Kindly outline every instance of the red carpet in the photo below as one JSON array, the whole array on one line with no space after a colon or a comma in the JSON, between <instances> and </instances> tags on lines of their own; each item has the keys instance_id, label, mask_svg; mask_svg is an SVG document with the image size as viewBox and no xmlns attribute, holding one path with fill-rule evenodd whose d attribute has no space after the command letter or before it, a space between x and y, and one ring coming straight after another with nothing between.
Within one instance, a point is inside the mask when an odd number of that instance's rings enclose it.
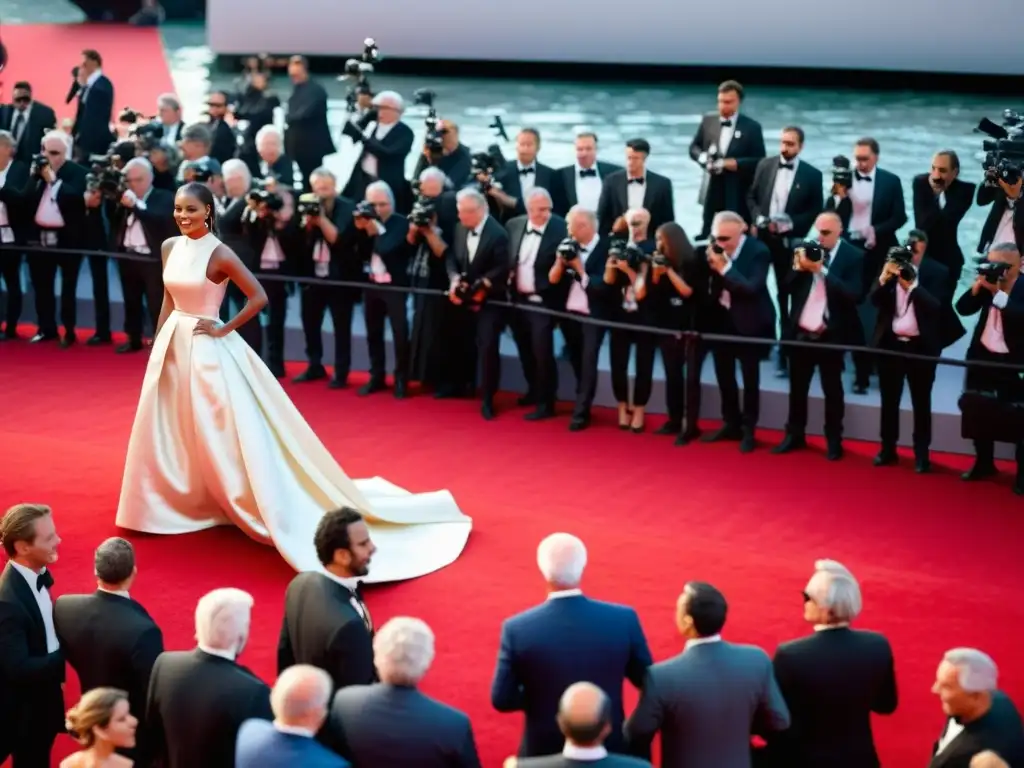
<instances>
[{"instance_id":1,"label":"red carpet","mask_svg":"<svg viewBox=\"0 0 1024 768\"><path fill-rule=\"evenodd\" d=\"M2 39L9 52L9 62L0 80L5 98L9 98L15 82L25 79L32 84L35 98L56 109L58 119L74 116L75 102L66 106L65 100L71 81L71 68L81 63L81 51L86 48L97 49L103 58L103 70L113 82L115 90L114 115L127 105L148 114L155 114L157 95L174 90L159 31L153 28L138 28L122 25L81 24L77 25L24 25L4 27Z\"/></svg>"},{"instance_id":2,"label":"red carpet","mask_svg":"<svg viewBox=\"0 0 1024 768\"><path fill-rule=\"evenodd\" d=\"M457 564L420 580L372 589L369 600L377 622L398 614L416 614L437 631L437 656L425 689L471 714L485 766L495 766L516 747L521 720L492 712L488 696L501 619L542 599L543 588L535 567L535 546L548 533L562 529L582 536L591 553L584 587L596 597L629 603L638 608L656 659L664 659L681 648L673 622L673 603L686 579L703 579L720 586L732 603L726 637L773 649L778 642L805 633L800 595L815 558L836 557L862 580L866 607L860 626L884 631L895 647L902 703L895 717L880 719L876 728L884 765L923 766L943 720L930 688L938 659L949 646L972 645L989 651L1001 666L1003 687L1024 704L1024 668L1018 644L1022 623L1020 542L1024 539L1024 502L1010 494L1009 481L964 485L948 466L963 468L967 460L939 458L935 476L917 477L910 467L876 469L869 465L875 445L851 445L845 461L829 465L819 453L775 457L763 449L748 457L738 455L735 444L673 448L667 438L619 433L606 412L586 434L568 433L565 418L533 425L510 409L491 424L481 422L475 404L418 398L399 403L386 394L364 399L317 385L289 386L287 390L352 477L380 475L415 492L448 487L476 524L468 546ZM54 345L0 344L0 506L28 500L52 504L63 541L56 573L58 593L91 589L91 551L101 539L119 533L113 524L125 451L145 362L144 356L115 356L109 348L58 350ZM192 609L201 593L232 584L256 595L253 636L242 660L271 681L285 585L292 574L276 554L230 528L180 537L130 536L138 548L140 575L134 593L163 625L169 649L193 646ZM70 747L62 737L58 754Z\"/></svg>"}]
</instances>

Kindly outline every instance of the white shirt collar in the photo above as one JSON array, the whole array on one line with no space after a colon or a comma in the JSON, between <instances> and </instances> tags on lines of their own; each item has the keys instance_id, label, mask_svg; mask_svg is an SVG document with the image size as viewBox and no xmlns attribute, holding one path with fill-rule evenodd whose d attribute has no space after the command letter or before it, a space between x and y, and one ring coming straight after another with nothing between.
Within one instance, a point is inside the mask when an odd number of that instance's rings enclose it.
<instances>
[{"instance_id":1,"label":"white shirt collar","mask_svg":"<svg viewBox=\"0 0 1024 768\"><path fill-rule=\"evenodd\" d=\"M532 230L537 232L543 235L546 230L547 222L544 225L536 226L527 219L527 225L526 230L528 231Z\"/></svg>"},{"instance_id":2,"label":"white shirt collar","mask_svg":"<svg viewBox=\"0 0 1024 768\"><path fill-rule=\"evenodd\" d=\"M323 573L330 579L335 581L354 593L360 584L360 579L352 577L341 577L326 571Z\"/></svg>"},{"instance_id":3,"label":"white shirt collar","mask_svg":"<svg viewBox=\"0 0 1024 768\"><path fill-rule=\"evenodd\" d=\"M517 159L517 168L521 171L527 169L532 169L536 172L536 159L534 162L527 165L522 163Z\"/></svg>"},{"instance_id":4,"label":"white shirt collar","mask_svg":"<svg viewBox=\"0 0 1024 768\"><path fill-rule=\"evenodd\" d=\"M10 563L22 576L33 590L37 589L38 576L45 572L46 568L41 569L38 573L27 567L12 560L11 559Z\"/></svg>"},{"instance_id":5,"label":"white shirt collar","mask_svg":"<svg viewBox=\"0 0 1024 768\"><path fill-rule=\"evenodd\" d=\"M792 169L794 173L799 163L799 156L797 156L792 159L787 161L780 153L779 158L780 164L787 164L792 165Z\"/></svg>"},{"instance_id":6,"label":"white shirt collar","mask_svg":"<svg viewBox=\"0 0 1024 768\"><path fill-rule=\"evenodd\" d=\"M567 742L566 742L563 748L562 756L567 758L576 760L587 761L595 761L603 759L608 756L608 752L604 746L583 747Z\"/></svg>"},{"instance_id":7,"label":"white shirt collar","mask_svg":"<svg viewBox=\"0 0 1024 768\"><path fill-rule=\"evenodd\" d=\"M109 590L102 587L97 587L98 591L122 597L126 599L130 599L129 591L125 590Z\"/></svg>"},{"instance_id":8,"label":"white shirt collar","mask_svg":"<svg viewBox=\"0 0 1024 768\"><path fill-rule=\"evenodd\" d=\"M741 235L734 250L731 255L726 253L726 255L730 262L735 260L745 244L745 240L747 239L747 235Z\"/></svg>"},{"instance_id":9,"label":"white shirt collar","mask_svg":"<svg viewBox=\"0 0 1024 768\"><path fill-rule=\"evenodd\" d=\"M849 622L842 622L835 624L818 624L814 625L814 631L822 631L843 628L847 628L850 626Z\"/></svg>"},{"instance_id":10,"label":"white shirt collar","mask_svg":"<svg viewBox=\"0 0 1024 768\"><path fill-rule=\"evenodd\" d=\"M306 728L297 726L292 726L274 721L273 726L279 732L292 735L313 738L316 734L312 731Z\"/></svg>"},{"instance_id":11,"label":"white shirt collar","mask_svg":"<svg viewBox=\"0 0 1024 768\"><path fill-rule=\"evenodd\" d=\"M721 116L720 114L718 115L720 124L726 120L731 121L732 125L731 127L735 129L740 114L738 110L730 117L726 118Z\"/></svg>"},{"instance_id":12,"label":"white shirt collar","mask_svg":"<svg viewBox=\"0 0 1024 768\"><path fill-rule=\"evenodd\" d=\"M85 86L87 88L93 86L98 79L104 75L101 69L96 69L87 79Z\"/></svg>"},{"instance_id":13,"label":"white shirt collar","mask_svg":"<svg viewBox=\"0 0 1024 768\"><path fill-rule=\"evenodd\" d=\"M555 591L548 593L547 598L549 600L583 595L582 590L578 588L568 589Z\"/></svg>"},{"instance_id":14,"label":"white shirt collar","mask_svg":"<svg viewBox=\"0 0 1024 768\"><path fill-rule=\"evenodd\" d=\"M477 234L478 237L482 235L483 230L487 223L489 218L489 214L485 214L483 218L479 224L474 228L470 231Z\"/></svg>"},{"instance_id":15,"label":"white shirt collar","mask_svg":"<svg viewBox=\"0 0 1024 768\"><path fill-rule=\"evenodd\" d=\"M711 636L687 640L685 644L684 650L689 649L692 647L700 645L713 643L717 642L721 642L722 638L720 634L716 634Z\"/></svg>"},{"instance_id":16,"label":"white shirt collar","mask_svg":"<svg viewBox=\"0 0 1024 768\"><path fill-rule=\"evenodd\" d=\"M581 244L582 246L582 250L584 253L589 255L597 246L600 240L600 236L597 234L595 234L591 241L585 245Z\"/></svg>"},{"instance_id":17,"label":"white shirt collar","mask_svg":"<svg viewBox=\"0 0 1024 768\"><path fill-rule=\"evenodd\" d=\"M236 661L236 655L232 652L221 649L215 649L207 646L199 642L198 648L205 653L232 661Z\"/></svg>"}]
</instances>

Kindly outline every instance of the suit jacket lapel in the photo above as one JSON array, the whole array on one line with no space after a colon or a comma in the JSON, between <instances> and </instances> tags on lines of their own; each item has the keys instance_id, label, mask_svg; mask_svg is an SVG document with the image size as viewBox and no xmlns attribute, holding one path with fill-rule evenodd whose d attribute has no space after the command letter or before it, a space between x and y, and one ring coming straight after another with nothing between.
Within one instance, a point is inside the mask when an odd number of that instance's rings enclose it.
<instances>
[{"instance_id":1,"label":"suit jacket lapel","mask_svg":"<svg viewBox=\"0 0 1024 768\"><path fill-rule=\"evenodd\" d=\"M576 188L576 167L574 165L563 169L563 186L566 196L566 201L570 208L578 203Z\"/></svg>"},{"instance_id":2,"label":"suit jacket lapel","mask_svg":"<svg viewBox=\"0 0 1024 768\"><path fill-rule=\"evenodd\" d=\"M623 171L622 183L617 191L619 196L622 209L625 212L629 207L628 199L629 175L628 171ZM610 228L614 222L608 222L604 226Z\"/></svg>"},{"instance_id":3,"label":"suit jacket lapel","mask_svg":"<svg viewBox=\"0 0 1024 768\"><path fill-rule=\"evenodd\" d=\"M871 226L879 219L877 215L880 210L879 204L884 196L882 188L883 184L883 177L879 169L876 166L872 188Z\"/></svg>"},{"instance_id":4,"label":"suit jacket lapel","mask_svg":"<svg viewBox=\"0 0 1024 768\"><path fill-rule=\"evenodd\" d=\"M553 185L551 175L553 172L548 168L537 165L535 171L534 186L550 190Z\"/></svg>"},{"instance_id":5,"label":"suit jacket lapel","mask_svg":"<svg viewBox=\"0 0 1024 768\"><path fill-rule=\"evenodd\" d=\"M713 145L721 151L720 143L721 139L721 120L718 114L714 113L705 117L705 131L708 138L707 144L708 148Z\"/></svg>"},{"instance_id":6,"label":"suit jacket lapel","mask_svg":"<svg viewBox=\"0 0 1024 768\"><path fill-rule=\"evenodd\" d=\"M957 750L964 740L968 735L966 730L962 730L953 740L949 742L941 752L934 756L929 768L940 768L946 764L951 758L957 755ZM941 735L940 739L936 741L936 748L941 740Z\"/></svg>"},{"instance_id":7,"label":"suit jacket lapel","mask_svg":"<svg viewBox=\"0 0 1024 768\"><path fill-rule=\"evenodd\" d=\"M36 624L45 640L45 624L32 588L21 574L15 571L14 566L8 563L3 576L11 585L25 609Z\"/></svg>"},{"instance_id":8,"label":"suit jacket lapel","mask_svg":"<svg viewBox=\"0 0 1024 768\"><path fill-rule=\"evenodd\" d=\"M649 172L646 175L644 186L644 208L649 212L653 210L656 202L655 197L658 191L654 189L656 183Z\"/></svg>"},{"instance_id":9,"label":"suit jacket lapel","mask_svg":"<svg viewBox=\"0 0 1024 768\"><path fill-rule=\"evenodd\" d=\"M511 251L510 256L514 268L518 261L519 253L526 231L530 225L528 219L524 218L521 227L517 221L516 227L510 231L510 247Z\"/></svg>"},{"instance_id":10,"label":"suit jacket lapel","mask_svg":"<svg viewBox=\"0 0 1024 768\"><path fill-rule=\"evenodd\" d=\"M775 186L779 169L780 158L776 158L773 162L770 172L768 174L768 182L762 191L763 199L759 201L761 205L763 215L769 215L770 211L771 201Z\"/></svg>"}]
</instances>

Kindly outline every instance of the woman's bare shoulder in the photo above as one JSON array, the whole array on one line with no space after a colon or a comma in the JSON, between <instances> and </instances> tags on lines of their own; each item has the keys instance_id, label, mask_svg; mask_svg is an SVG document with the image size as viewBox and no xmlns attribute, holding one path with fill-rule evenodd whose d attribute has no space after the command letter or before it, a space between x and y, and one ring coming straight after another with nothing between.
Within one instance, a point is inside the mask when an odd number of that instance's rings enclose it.
<instances>
[{"instance_id":1,"label":"woman's bare shoulder","mask_svg":"<svg viewBox=\"0 0 1024 768\"><path fill-rule=\"evenodd\" d=\"M60 768L84 768L85 764L84 759L85 752L79 751L70 755L60 763Z\"/></svg>"}]
</instances>

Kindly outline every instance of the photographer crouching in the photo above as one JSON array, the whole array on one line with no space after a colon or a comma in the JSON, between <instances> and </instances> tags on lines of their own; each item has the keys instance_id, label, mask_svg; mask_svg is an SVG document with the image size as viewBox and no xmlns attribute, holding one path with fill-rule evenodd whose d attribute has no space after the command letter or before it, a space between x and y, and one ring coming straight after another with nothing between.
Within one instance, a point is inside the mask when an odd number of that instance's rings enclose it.
<instances>
[{"instance_id":1,"label":"photographer crouching","mask_svg":"<svg viewBox=\"0 0 1024 768\"><path fill-rule=\"evenodd\" d=\"M354 224L357 230L356 249L361 252L369 251L369 281L374 284L402 287L409 286L409 262L411 247L407 240L409 223L406 218L394 212L394 195L387 182L377 181L367 187L365 201L357 206L354 216ZM385 320L390 324L394 348L394 396L399 399L406 396L409 361L409 329L407 309L407 295L404 291L368 289L364 290L364 311L370 367L370 380L358 391L362 397L386 389Z\"/></svg>"},{"instance_id":2,"label":"photographer crouching","mask_svg":"<svg viewBox=\"0 0 1024 768\"><path fill-rule=\"evenodd\" d=\"M1019 280L1021 265L1021 251L1015 243L1003 242L993 246L978 271L978 275L970 289L961 296L956 305L957 311L963 315L980 314L965 360L1019 364L1024 363L1024 284ZM1024 402L1024 389L1018 370L968 366L965 379L965 399L972 393L985 393L1002 403ZM969 420L966 412L963 417L965 438L973 432L976 458L973 467L961 477L969 482L997 475L994 459L994 444L1000 431L1000 423L991 423L991 418ZM1016 443L1017 472L1013 490L1017 495L1024 495L1024 434L1009 435ZM987 416L994 409L989 405Z\"/></svg>"}]
</instances>

